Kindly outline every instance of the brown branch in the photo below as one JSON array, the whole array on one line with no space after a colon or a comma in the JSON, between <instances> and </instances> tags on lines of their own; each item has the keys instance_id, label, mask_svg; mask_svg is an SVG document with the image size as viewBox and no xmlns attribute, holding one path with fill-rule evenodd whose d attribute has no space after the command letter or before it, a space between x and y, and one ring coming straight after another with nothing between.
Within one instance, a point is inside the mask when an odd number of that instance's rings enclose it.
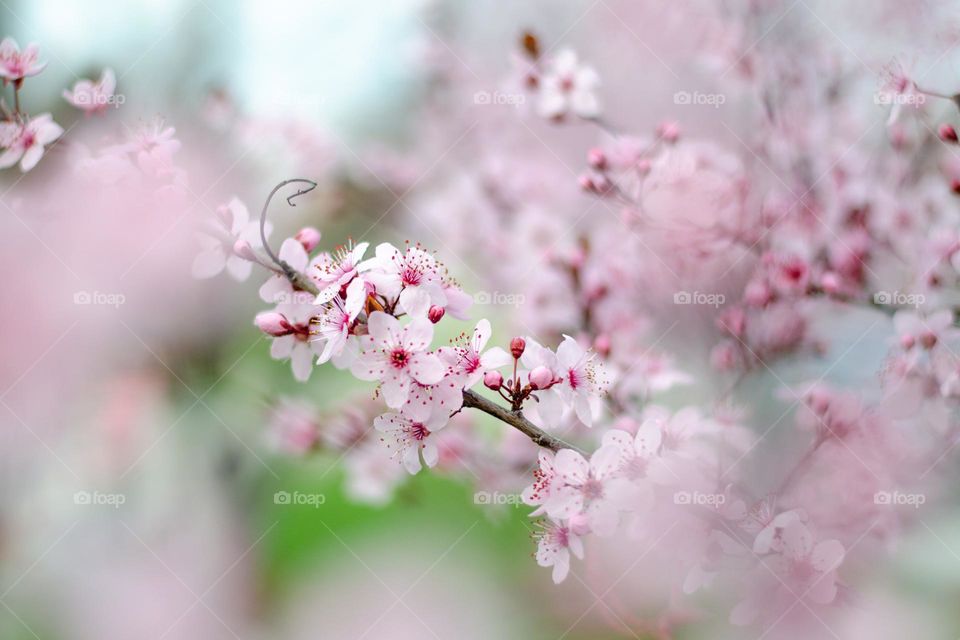
<instances>
[{"instance_id":1,"label":"brown branch","mask_svg":"<svg viewBox=\"0 0 960 640\"><path fill-rule=\"evenodd\" d=\"M471 390L463 389L463 406L478 409L512 426L523 433L539 446L557 451L563 448L577 448L543 431L522 416L521 412L514 412L481 396Z\"/></svg>"}]
</instances>

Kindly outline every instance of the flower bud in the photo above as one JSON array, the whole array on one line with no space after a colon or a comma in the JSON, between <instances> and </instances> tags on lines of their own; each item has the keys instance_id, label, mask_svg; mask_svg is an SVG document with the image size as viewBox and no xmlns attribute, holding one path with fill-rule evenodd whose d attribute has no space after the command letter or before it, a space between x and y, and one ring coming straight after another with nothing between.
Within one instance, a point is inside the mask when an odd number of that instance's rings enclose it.
<instances>
[{"instance_id":1,"label":"flower bud","mask_svg":"<svg viewBox=\"0 0 960 640\"><path fill-rule=\"evenodd\" d=\"M271 311L269 312L260 312L255 318L254 323L262 332L275 337L279 337L289 335L293 330L286 318L278 312Z\"/></svg>"},{"instance_id":2,"label":"flower bud","mask_svg":"<svg viewBox=\"0 0 960 640\"><path fill-rule=\"evenodd\" d=\"M594 349L601 357L605 358L609 356L611 349L611 340L607 334L599 334L594 341Z\"/></svg>"},{"instance_id":3,"label":"flower bud","mask_svg":"<svg viewBox=\"0 0 960 640\"><path fill-rule=\"evenodd\" d=\"M906 350L912 349L916 342L913 336L909 334L905 334L901 336L899 341L902 348Z\"/></svg>"},{"instance_id":4,"label":"flower bud","mask_svg":"<svg viewBox=\"0 0 960 640\"><path fill-rule=\"evenodd\" d=\"M312 252L319 244L321 237L321 232L315 228L311 227L304 227L295 235L295 239L302 245L307 253Z\"/></svg>"},{"instance_id":5,"label":"flower bud","mask_svg":"<svg viewBox=\"0 0 960 640\"><path fill-rule=\"evenodd\" d=\"M429 308L428 313L428 317L431 323L436 324L444 317L445 313L445 308L435 305L434 305Z\"/></svg>"},{"instance_id":6,"label":"flower bud","mask_svg":"<svg viewBox=\"0 0 960 640\"><path fill-rule=\"evenodd\" d=\"M924 331L920 336L920 342L924 349L929 350L933 348L937 344L938 338L936 334L930 331Z\"/></svg>"},{"instance_id":7,"label":"flower bud","mask_svg":"<svg viewBox=\"0 0 960 640\"><path fill-rule=\"evenodd\" d=\"M957 132L953 126L943 122L938 129L938 134L941 140L947 142L958 143L958 136Z\"/></svg>"},{"instance_id":8,"label":"flower bud","mask_svg":"<svg viewBox=\"0 0 960 640\"><path fill-rule=\"evenodd\" d=\"M529 380L530 384L533 389L545 389L550 387L554 379L553 373L546 366L538 366L531 371L529 375Z\"/></svg>"},{"instance_id":9,"label":"flower bud","mask_svg":"<svg viewBox=\"0 0 960 640\"><path fill-rule=\"evenodd\" d=\"M656 132L666 143L675 143L678 139L680 135L680 128L678 123L669 121L667 121L658 125Z\"/></svg>"},{"instance_id":10,"label":"flower bud","mask_svg":"<svg viewBox=\"0 0 960 640\"><path fill-rule=\"evenodd\" d=\"M231 208L227 205L221 205L217 207L215 212L218 218L221 222L228 230L232 228L233 222L233 214Z\"/></svg>"},{"instance_id":11,"label":"flower bud","mask_svg":"<svg viewBox=\"0 0 960 640\"><path fill-rule=\"evenodd\" d=\"M503 383L503 378L502 374L496 371L489 371L484 374L483 382L485 386L490 389L496 391L500 389Z\"/></svg>"},{"instance_id":12,"label":"flower bud","mask_svg":"<svg viewBox=\"0 0 960 640\"><path fill-rule=\"evenodd\" d=\"M593 148L588 151L587 160L589 164L592 168L603 171L607 166L607 159L605 154L601 148Z\"/></svg>"},{"instance_id":13,"label":"flower bud","mask_svg":"<svg viewBox=\"0 0 960 640\"><path fill-rule=\"evenodd\" d=\"M953 193L960 196L960 179L952 179L950 185L950 187Z\"/></svg>"},{"instance_id":14,"label":"flower bud","mask_svg":"<svg viewBox=\"0 0 960 640\"><path fill-rule=\"evenodd\" d=\"M234 243L233 248L234 254L243 259L249 261L257 261L257 258L252 246L248 240L239 239Z\"/></svg>"},{"instance_id":15,"label":"flower bud","mask_svg":"<svg viewBox=\"0 0 960 640\"><path fill-rule=\"evenodd\" d=\"M823 274L821 278L821 286L826 293L831 294L836 294L840 292L841 288L841 283L839 275L831 270Z\"/></svg>"},{"instance_id":16,"label":"flower bud","mask_svg":"<svg viewBox=\"0 0 960 640\"><path fill-rule=\"evenodd\" d=\"M518 336L513 338L510 342L510 350L512 355L515 359L519 359L524 352L526 344L524 339Z\"/></svg>"}]
</instances>

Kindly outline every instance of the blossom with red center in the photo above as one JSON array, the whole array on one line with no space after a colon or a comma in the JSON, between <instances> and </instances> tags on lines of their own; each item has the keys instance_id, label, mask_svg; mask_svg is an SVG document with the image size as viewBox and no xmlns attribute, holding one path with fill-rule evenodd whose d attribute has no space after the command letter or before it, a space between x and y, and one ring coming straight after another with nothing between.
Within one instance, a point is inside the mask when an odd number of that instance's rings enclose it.
<instances>
[{"instance_id":1,"label":"blossom with red center","mask_svg":"<svg viewBox=\"0 0 960 640\"><path fill-rule=\"evenodd\" d=\"M416 246L411 246L402 252L389 243L382 243L376 249L376 257L367 262L364 266L370 270L366 278L375 285L376 293L388 300L396 300L398 310L413 316L425 316L432 305L444 307L446 303L442 270L441 266L431 254Z\"/></svg>"},{"instance_id":2,"label":"blossom with red center","mask_svg":"<svg viewBox=\"0 0 960 640\"><path fill-rule=\"evenodd\" d=\"M410 474L416 474L421 468L421 454L424 463L429 467L435 466L439 459L439 453L432 436L447 424L450 415L439 413L434 415L426 422L414 420L400 413L390 412L381 415L374 419L374 427L382 434L382 438L387 447L395 450L403 465Z\"/></svg>"},{"instance_id":3,"label":"blossom with red center","mask_svg":"<svg viewBox=\"0 0 960 640\"><path fill-rule=\"evenodd\" d=\"M32 118L23 124L12 122L0 123L0 145L4 150L0 157L0 169L11 167L19 161L21 170L25 173L35 167L43 155L46 147L50 145L63 134L63 128L54 122L50 114L46 113Z\"/></svg>"},{"instance_id":4,"label":"blossom with red center","mask_svg":"<svg viewBox=\"0 0 960 640\"><path fill-rule=\"evenodd\" d=\"M557 351L557 372L562 380L557 387L563 401L572 408L581 422L587 426L592 426L594 418L598 416L602 407L602 396L610 384L605 369L595 358L596 354L589 352L581 346L571 336L566 336Z\"/></svg>"},{"instance_id":5,"label":"blossom with red center","mask_svg":"<svg viewBox=\"0 0 960 640\"><path fill-rule=\"evenodd\" d=\"M582 540L570 523L565 524L551 519L544 522L536 523L539 529L534 535L538 543L536 558L538 565L544 567L553 567L552 576L554 583L559 584L565 579L569 572L571 551L578 559L583 559L584 551Z\"/></svg>"},{"instance_id":6,"label":"blossom with red center","mask_svg":"<svg viewBox=\"0 0 960 640\"><path fill-rule=\"evenodd\" d=\"M560 52L551 60L539 83L539 92L538 111L541 116L548 118L561 118L570 111L583 118L596 118L600 113L600 104L595 92L600 83L599 76L593 68L579 63L575 52L568 49Z\"/></svg>"},{"instance_id":7,"label":"blossom with red center","mask_svg":"<svg viewBox=\"0 0 960 640\"><path fill-rule=\"evenodd\" d=\"M316 299L316 304L325 304L344 291L346 287L357 275L371 266L370 261L362 262L363 256L369 244L364 242L354 246L350 243L335 250L328 260L320 262L316 265L315 272L309 275L317 281L320 291Z\"/></svg>"},{"instance_id":8,"label":"blossom with red center","mask_svg":"<svg viewBox=\"0 0 960 640\"><path fill-rule=\"evenodd\" d=\"M610 535L617 527L620 503L626 496L630 483L617 476L621 465L621 452L618 446L605 445L592 454L589 462L579 453L570 449L560 449L553 461L555 477L551 484L550 493L544 504L544 511L553 519L568 519L582 514L590 530L600 535Z\"/></svg>"},{"instance_id":9,"label":"blossom with red center","mask_svg":"<svg viewBox=\"0 0 960 640\"><path fill-rule=\"evenodd\" d=\"M362 280L354 279L346 289L345 298L338 297L322 307L314 320L316 338L323 343L323 350L318 359L318 365L332 360L339 369L348 366L351 362L343 357L345 353L352 357L352 350L347 350L348 342L356 339L351 332L366 298L366 288Z\"/></svg>"},{"instance_id":10,"label":"blossom with red center","mask_svg":"<svg viewBox=\"0 0 960 640\"><path fill-rule=\"evenodd\" d=\"M461 344L450 347L444 347L438 350L439 355L451 370L465 377L464 386L470 388L480 382L486 372L505 366L511 362L511 357L506 351L499 347L493 347L487 351L483 351L492 333L489 321L482 318L477 324L469 340L465 336L461 336Z\"/></svg>"},{"instance_id":11,"label":"blossom with red center","mask_svg":"<svg viewBox=\"0 0 960 640\"><path fill-rule=\"evenodd\" d=\"M24 78L38 75L46 66L47 62L39 62L39 46L35 44L30 44L21 51L14 38L6 37L0 44L0 76L5 84L9 82L20 83Z\"/></svg>"},{"instance_id":12,"label":"blossom with red center","mask_svg":"<svg viewBox=\"0 0 960 640\"><path fill-rule=\"evenodd\" d=\"M367 324L368 335L361 340L363 351L351 366L352 373L361 380L380 381L384 400L389 408L400 409L408 399L412 382L417 382L424 385L437 384L448 370L436 354L427 352L433 337L433 325L425 318L419 316L403 327L397 318L377 310L369 316Z\"/></svg>"}]
</instances>

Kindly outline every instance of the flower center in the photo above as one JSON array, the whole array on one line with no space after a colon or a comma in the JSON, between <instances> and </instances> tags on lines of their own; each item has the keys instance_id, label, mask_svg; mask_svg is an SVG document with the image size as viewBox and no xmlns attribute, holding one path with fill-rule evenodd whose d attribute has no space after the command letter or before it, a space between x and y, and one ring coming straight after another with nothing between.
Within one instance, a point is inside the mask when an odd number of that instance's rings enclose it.
<instances>
[{"instance_id":1,"label":"flower center","mask_svg":"<svg viewBox=\"0 0 960 640\"><path fill-rule=\"evenodd\" d=\"M595 478L590 478L582 485L582 490L584 497L588 500L600 499L603 495L603 484Z\"/></svg>"},{"instance_id":2,"label":"flower center","mask_svg":"<svg viewBox=\"0 0 960 640\"><path fill-rule=\"evenodd\" d=\"M423 274L418 268L407 266L400 273L401 281L404 285L415 286L419 285L422 280Z\"/></svg>"},{"instance_id":3,"label":"flower center","mask_svg":"<svg viewBox=\"0 0 960 640\"><path fill-rule=\"evenodd\" d=\"M415 422L410 425L410 435L414 440L421 441L425 440L431 433L427 427L421 423Z\"/></svg>"},{"instance_id":4,"label":"flower center","mask_svg":"<svg viewBox=\"0 0 960 640\"><path fill-rule=\"evenodd\" d=\"M393 366L398 369L402 369L408 365L410 354L402 348L394 348L390 354L390 361Z\"/></svg>"},{"instance_id":5,"label":"flower center","mask_svg":"<svg viewBox=\"0 0 960 640\"><path fill-rule=\"evenodd\" d=\"M572 389L576 390L580 385L584 381L580 373L577 369L568 369L568 380L570 385Z\"/></svg>"}]
</instances>

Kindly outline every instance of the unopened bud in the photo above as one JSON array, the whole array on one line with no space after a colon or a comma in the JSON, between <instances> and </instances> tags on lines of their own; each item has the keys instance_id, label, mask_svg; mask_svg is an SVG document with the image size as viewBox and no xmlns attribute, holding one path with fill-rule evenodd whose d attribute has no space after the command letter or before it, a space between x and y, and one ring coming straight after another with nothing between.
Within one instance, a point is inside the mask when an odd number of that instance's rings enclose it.
<instances>
[{"instance_id":1,"label":"unopened bud","mask_svg":"<svg viewBox=\"0 0 960 640\"><path fill-rule=\"evenodd\" d=\"M434 305L429 308L428 313L428 317L432 324L436 324L444 317L445 313L445 308L435 305Z\"/></svg>"},{"instance_id":2,"label":"unopened bud","mask_svg":"<svg viewBox=\"0 0 960 640\"><path fill-rule=\"evenodd\" d=\"M232 211L228 205L222 205L217 207L215 212L218 218L221 222L228 230L232 228L233 222L233 215Z\"/></svg>"},{"instance_id":3,"label":"unopened bud","mask_svg":"<svg viewBox=\"0 0 960 640\"><path fill-rule=\"evenodd\" d=\"M600 356L605 358L609 356L611 349L611 340L607 334L599 334L594 341L594 349Z\"/></svg>"},{"instance_id":4,"label":"unopened bud","mask_svg":"<svg viewBox=\"0 0 960 640\"><path fill-rule=\"evenodd\" d=\"M247 240L239 239L234 243L233 250L234 254L245 260L252 261L257 261L257 258L252 246Z\"/></svg>"},{"instance_id":5,"label":"unopened bud","mask_svg":"<svg viewBox=\"0 0 960 640\"><path fill-rule=\"evenodd\" d=\"M666 142L673 143L677 141L680 135L680 130L679 123L668 121L660 124L657 128L657 135L662 138Z\"/></svg>"},{"instance_id":6,"label":"unopened bud","mask_svg":"<svg viewBox=\"0 0 960 640\"><path fill-rule=\"evenodd\" d=\"M515 359L519 359L524 352L526 344L524 338L518 336L513 338L510 342L510 350L512 355Z\"/></svg>"},{"instance_id":7,"label":"unopened bud","mask_svg":"<svg viewBox=\"0 0 960 640\"><path fill-rule=\"evenodd\" d=\"M920 338L920 342L924 349L928 350L933 348L936 344L938 340L937 335L930 331L926 331L921 334Z\"/></svg>"},{"instance_id":8,"label":"unopened bud","mask_svg":"<svg viewBox=\"0 0 960 640\"><path fill-rule=\"evenodd\" d=\"M952 179L950 185L951 190L955 194L960 195L960 179Z\"/></svg>"},{"instance_id":9,"label":"unopened bud","mask_svg":"<svg viewBox=\"0 0 960 640\"><path fill-rule=\"evenodd\" d=\"M599 148L593 148L588 151L587 158L588 163L592 168L603 171L607 166L607 157L603 150Z\"/></svg>"},{"instance_id":10,"label":"unopened bud","mask_svg":"<svg viewBox=\"0 0 960 640\"><path fill-rule=\"evenodd\" d=\"M938 134L941 140L947 142L958 143L958 136L957 132L953 126L943 122L938 129Z\"/></svg>"},{"instance_id":11,"label":"unopened bud","mask_svg":"<svg viewBox=\"0 0 960 640\"><path fill-rule=\"evenodd\" d=\"M905 334L900 337L900 344L903 349L907 350L912 349L916 342L913 336L909 334Z\"/></svg>"},{"instance_id":12,"label":"unopened bud","mask_svg":"<svg viewBox=\"0 0 960 640\"><path fill-rule=\"evenodd\" d=\"M831 294L835 294L839 292L841 288L841 283L839 275L832 271L828 271L823 274L821 278L821 286L826 293Z\"/></svg>"},{"instance_id":13,"label":"unopened bud","mask_svg":"<svg viewBox=\"0 0 960 640\"><path fill-rule=\"evenodd\" d=\"M531 371L529 375L529 380L530 384L533 389L545 389L550 387L554 379L553 373L546 366L538 366Z\"/></svg>"},{"instance_id":14,"label":"unopened bud","mask_svg":"<svg viewBox=\"0 0 960 640\"><path fill-rule=\"evenodd\" d=\"M286 318L281 313L271 311L269 312L260 312L255 318L254 323L262 332L275 337L279 337L289 335L293 330Z\"/></svg>"},{"instance_id":15,"label":"unopened bud","mask_svg":"<svg viewBox=\"0 0 960 640\"><path fill-rule=\"evenodd\" d=\"M315 228L311 227L304 227L295 235L295 239L303 246L306 252L311 253L318 245L321 238L321 232Z\"/></svg>"},{"instance_id":16,"label":"unopened bud","mask_svg":"<svg viewBox=\"0 0 960 640\"><path fill-rule=\"evenodd\" d=\"M496 371L489 371L484 374L483 382L485 386L490 389L496 391L500 389L503 383L503 378L502 374Z\"/></svg>"}]
</instances>

